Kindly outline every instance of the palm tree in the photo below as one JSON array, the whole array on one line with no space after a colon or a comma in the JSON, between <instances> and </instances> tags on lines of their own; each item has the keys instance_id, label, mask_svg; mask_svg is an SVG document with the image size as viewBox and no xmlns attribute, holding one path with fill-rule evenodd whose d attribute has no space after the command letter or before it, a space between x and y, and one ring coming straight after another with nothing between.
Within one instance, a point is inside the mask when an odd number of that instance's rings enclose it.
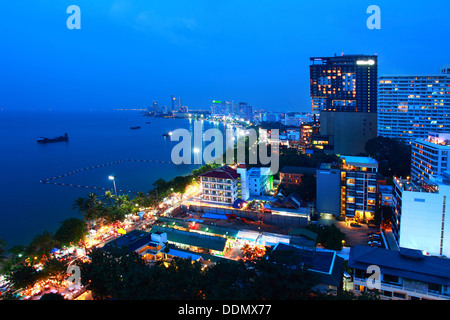
<instances>
[{"instance_id":1,"label":"palm tree","mask_svg":"<svg viewBox=\"0 0 450 320\"><path fill-rule=\"evenodd\" d=\"M99 216L101 204L96 194L90 192L86 198L80 197L76 199L72 207L80 212L84 219L86 223L88 231L90 230L91 226L91 221Z\"/></svg>"},{"instance_id":2,"label":"palm tree","mask_svg":"<svg viewBox=\"0 0 450 320\"><path fill-rule=\"evenodd\" d=\"M91 228L91 221L94 220L99 217L102 210L103 205L96 194L94 193L89 193L86 200L86 208L85 215L84 217L87 224L89 231Z\"/></svg>"},{"instance_id":3,"label":"palm tree","mask_svg":"<svg viewBox=\"0 0 450 320\"><path fill-rule=\"evenodd\" d=\"M83 216L83 212L86 211L86 199L82 197L80 197L76 199L75 202L72 206L73 210L78 209L78 210Z\"/></svg>"}]
</instances>

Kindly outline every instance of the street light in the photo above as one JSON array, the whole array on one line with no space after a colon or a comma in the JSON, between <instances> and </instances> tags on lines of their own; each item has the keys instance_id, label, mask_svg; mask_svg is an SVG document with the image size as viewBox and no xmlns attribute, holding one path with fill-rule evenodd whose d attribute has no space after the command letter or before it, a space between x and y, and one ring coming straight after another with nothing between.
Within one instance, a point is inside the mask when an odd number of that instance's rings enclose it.
<instances>
[{"instance_id":1,"label":"street light","mask_svg":"<svg viewBox=\"0 0 450 320\"><path fill-rule=\"evenodd\" d=\"M115 181L115 176L111 176L110 174L109 179L113 181L114 188L115 192L116 197L117 195L117 191Z\"/></svg>"}]
</instances>

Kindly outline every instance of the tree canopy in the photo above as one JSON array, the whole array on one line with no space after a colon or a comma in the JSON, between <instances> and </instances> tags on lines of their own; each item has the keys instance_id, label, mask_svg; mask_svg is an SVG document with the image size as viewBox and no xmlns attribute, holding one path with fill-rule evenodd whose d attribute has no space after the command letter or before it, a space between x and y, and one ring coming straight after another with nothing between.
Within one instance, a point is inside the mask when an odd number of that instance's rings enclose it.
<instances>
[{"instance_id":1,"label":"tree canopy","mask_svg":"<svg viewBox=\"0 0 450 320\"><path fill-rule=\"evenodd\" d=\"M365 149L369 156L378 161L378 169L381 174L386 177L399 176L406 177L410 175L411 167L411 146L405 143L400 140L381 136L370 139L366 144Z\"/></svg>"}]
</instances>

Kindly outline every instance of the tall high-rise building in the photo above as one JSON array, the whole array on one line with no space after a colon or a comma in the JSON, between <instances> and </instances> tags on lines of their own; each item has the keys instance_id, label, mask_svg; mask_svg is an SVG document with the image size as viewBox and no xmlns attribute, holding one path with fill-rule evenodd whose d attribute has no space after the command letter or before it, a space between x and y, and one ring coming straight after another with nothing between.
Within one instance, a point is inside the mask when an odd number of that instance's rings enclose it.
<instances>
[{"instance_id":1,"label":"tall high-rise building","mask_svg":"<svg viewBox=\"0 0 450 320\"><path fill-rule=\"evenodd\" d=\"M172 95L171 98L171 111L175 111L176 109L176 103L177 101L174 95Z\"/></svg>"},{"instance_id":2,"label":"tall high-rise building","mask_svg":"<svg viewBox=\"0 0 450 320\"><path fill-rule=\"evenodd\" d=\"M217 116L225 116L227 115L229 110L228 111L229 102L225 101L217 100L213 100L212 103L211 110L211 114Z\"/></svg>"},{"instance_id":3,"label":"tall high-rise building","mask_svg":"<svg viewBox=\"0 0 450 320\"><path fill-rule=\"evenodd\" d=\"M377 90L378 60L376 55L343 55L331 57L311 57L310 74L310 80L312 112L320 115L320 139L327 142L327 148L322 148L323 152L350 155L356 155L365 152L365 144L372 138L376 137L377 121Z\"/></svg>"},{"instance_id":4,"label":"tall high-rise building","mask_svg":"<svg viewBox=\"0 0 450 320\"><path fill-rule=\"evenodd\" d=\"M429 131L444 132L449 132L450 128L450 68L444 66L440 68L441 74L419 75L402 75L380 76L378 88L378 135L391 138L400 138L409 144L416 139L427 139Z\"/></svg>"},{"instance_id":5,"label":"tall high-rise building","mask_svg":"<svg viewBox=\"0 0 450 320\"><path fill-rule=\"evenodd\" d=\"M161 109L159 107L157 102L155 100L152 105L152 111L157 114L161 112Z\"/></svg>"},{"instance_id":6,"label":"tall high-rise building","mask_svg":"<svg viewBox=\"0 0 450 320\"><path fill-rule=\"evenodd\" d=\"M239 105L240 115L243 119L251 121L253 120L253 107L249 105L247 104L249 103L240 102Z\"/></svg>"},{"instance_id":7,"label":"tall high-rise building","mask_svg":"<svg viewBox=\"0 0 450 320\"><path fill-rule=\"evenodd\" d=\"M341 55L343 56L325 57L311 57L312 64L310 66L310 79L312 110L315 114L321 111L367 112L377 112L377 88L378 64L376 55Z\"/></svg>"}]
</instances>

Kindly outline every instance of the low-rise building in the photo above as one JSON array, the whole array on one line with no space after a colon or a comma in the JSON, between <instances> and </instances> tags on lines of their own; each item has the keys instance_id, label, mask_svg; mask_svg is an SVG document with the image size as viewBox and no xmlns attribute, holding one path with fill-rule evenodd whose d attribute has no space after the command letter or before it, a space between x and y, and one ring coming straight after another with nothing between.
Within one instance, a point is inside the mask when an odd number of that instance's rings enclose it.
<instances>
[{"instance_id":1,"label":"low-rise building","mask_svg":"<svg viewBox=\"0 0 450 320\"><path fill-rule=\"evenodd\" d=\"M302 178L305 174L316 175L316 169L314 168L304 167L288 166L284 166L280 171L280 184L284 184L287 187L295 186L299 186L302 182Z\"/></svg>"},{"instance_id":2,"label":"low-rise building","mask_svg":"<svg viewBox=\"0 0 450 320\"><path fill-rule=\"evenodd\" d=\"M319 284L312 289L327 293L331 290L336 291L342 287L344 258L338 256L336 252L332 251L321 251L299 248L294 245L288 245L283 243L279 243L273 248L272 253L282 252L288 253L291 260L296 254L301 262L299 267L304 268L319 278Z\"/></svg>"},{"instance_id":3,"label":"low-rise building","mask_svg":"<svg viewBox=\"0 0 450 320\"><path fill-rule=\"evenodd\" d=\"M356 294L376 289L380 295L380 299L399 300L450 300L450 260L433 256L424 256L420 250L407 249L400 247L400 251L367 246L357 245L351 248L348 264L349 268L353 269L353 289Z\"/></svg>"},{"instance_id":4,"label":"low-rise building","mask_svg":"<svg viewBox=\"0 0 450 320\"><path fill-rule=\"evenodd\" d=\"M153 225L152 232L159 232L167 234L167 242L174 245L178 248L188 250L192 252L204 253L214 255L223 255L228 247L228 240L226 237L209 235L202 233L186 231L173 228L168 226L158 225Z\"/></svg>"},{"instance_id":5,"label":"low-rise building","mask_svg":"<svg viewBox=\"0 0 450 320\"><path fill-rule=\"evenodd\" d=\"M208 172L204 173L200 175L202 191L202 200L218 203L229 204L233 204L238 198L238 180L240 177L236 170L226 165L219 168L214 169Z\"/></svg>"},{"instance_id":6,"label":"low-rise building","mask_svg":"<svg viewBox=\"0 0 450 320\"><path fill-rule=\"evenodd\" d=\"M165 249L167 242L167 233L157 231L148 233L140 230L134 230L130 232L106 243L102 248L104 251L111 252L136 252L141 255L144 260L157 260L163 258L163 250Z\"/></svg>"},{"instance_id":7,"label":"low-rise building","mask_svg":"<svg viewBox=\"0 0 450 320\"><path fill-rule=\"evenodd\" d=\"M263 196L268 194L273 187L273 176L269 167L254 167L247 171L248 190L249 189L250 196Z\"/></svg>"}]
</instances>

